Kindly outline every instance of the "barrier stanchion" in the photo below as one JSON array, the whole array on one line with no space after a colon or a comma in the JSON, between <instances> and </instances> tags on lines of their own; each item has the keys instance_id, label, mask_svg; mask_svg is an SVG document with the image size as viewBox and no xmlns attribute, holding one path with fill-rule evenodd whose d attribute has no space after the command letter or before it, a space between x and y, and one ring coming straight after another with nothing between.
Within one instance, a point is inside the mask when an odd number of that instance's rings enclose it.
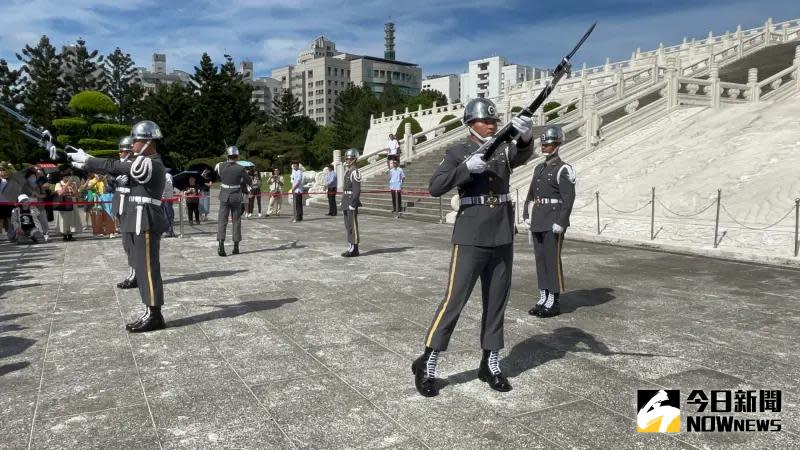
<instances>
[{"instance_id":1,"label":"barrier stanchion","mask_svg":"<svg viewBox=\"0 0 800 450\"><path fill-rule=\"evenodd\" d=\"M184 232L184 223L183 219L184 205L184 196L182 195L178 197L179 209L179 238L183 238Z\"/></svg>"},{"instance_id":2,"label":"barrier stanchion","mask_svg":"<svg viewBox=\"0 0 800 450\"><path fill-rule=\"evenodd\" d=\"M654 223L655 201L655 187L652 187L651 202L651 231L650 236L651 234L651 240L654 240L655 236L654 231Z\"/></svg>"},{"instance_id":3,"label":"barrier stanchion","mask_svg":"<svg viewBox=\"0 0 800 450\"><path fill-rule=\"evenodd\" d=\"M596 191L596 204L597 224L597 234L599 235L601 234L600 225L600 208L599 195L599 191Z\"/></svg>"},{"instance_id":4,"label":"barrier stanchion","mask_svg":"<svg viewBox=\"0 0 800 450\"><path fill-rule=\"evenodd\" d=\"M517 188L516 191L516 206L515 210L516 218L516 222L514 223L520 223L519 216L519 204L520 206L519 199L519 188Z\"/></svg>"},{"instance_id":5,"label":"barrier stanchion","mask_svg":"<svg viewBox=\"0 0 800 450\"><path fill-rule=\"evenodd\" d=\"M439 208L440 218L439 222L440 224L444 223L443 212L442 202L442 198L440 195L439 200Z\"/></svg>"},{"instance_id":6,"label":"barrier stanchion","mask_svg":"<svg viewBox=\"0 0 800 450\"><path fill-rule=\"evenodd\" d=\"M800 225L800 198L795 198L795 210L796 214L794 238L795 238L794 252L794 256L797 257L800 250L800 241L798 238L798 233Z\"/></svg>"},{"instance_id":7,"label":"barrier stanchion","mask_svg":"<svg viewBox=\"0 0 800 450\"><path fill-rule=\"evenodd\" d=\"M721 199L721 189L718 189L717 203L716 214L715 225L714 244L713 248L718 248L718 244L719 222L720 213Z\"/></svg>"}]
</instances>

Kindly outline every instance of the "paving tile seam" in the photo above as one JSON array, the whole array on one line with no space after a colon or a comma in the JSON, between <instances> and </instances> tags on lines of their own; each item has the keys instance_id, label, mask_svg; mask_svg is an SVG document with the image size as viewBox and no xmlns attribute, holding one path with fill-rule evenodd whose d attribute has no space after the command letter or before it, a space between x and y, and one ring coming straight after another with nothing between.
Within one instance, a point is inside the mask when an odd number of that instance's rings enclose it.
<instances>
[{"instance_id":1,"label":"paving tile seam","mask_svg":"<svg viewBox=\"0 0 800 450\"><path fill-rule=\"evenodd\" d=\"M198 327L203 334L206 340L223 360L230 370L234 373L241 383L260 407L264 410L268 417L280 431L284 438L291 444L292 448L297 448L294 441L274 417L267 407L263 403L254 392L251 387L247 384L237 370L233 366L219 349L206 332L199 322L192 324ZM227 287L223 286L229 294L233 294ZM180 306L185 309L188 309L188 306L184 306Z\"/></svg>"},{"instance_id":2,"label":"paving tile seam","mask_svg":"<svg viewBox=\"0 0 800 450\"><path fill-rule=\"evenodd\" d=\"M149 403L143 381L141 377L141 372L131 340L129 333L125 332L126 339L130 353L133 359L137 374L137 377L148 412L159 447L159 449L163 449L160 436L154 418L151 407ZM112 286L116 302L121 324L125 324L125 318L117 290L113 283L113 278L109 277L108 279ZM109 265L105 257L103 257L104 266L108 271Z\"/></svg>"},{"instance_id":3,"label":"paving tile seam","mask_svg":"<svg viewBox=\"0 0 800 450\"><path fill-rule=\"evenodd\" d=\"M44 384L46 360L55 317L55 311L57 307L60 294L62 289L64 278L64 271L66 263L67 246L64 246L63 253L61 277L61 281L59 284L59 288L56 293L55 299L52 310L50 314L50 321L47 338L45 345L44 353L41 360L41 371L39 387L37 391L35 407L31 421L31 427L29 436L28 449L29 450L31 449L32 445L38 409L42 388Z\"/></svg>"},{"instance_id":4,"label":"paving tile seam","mask_svg":"<svg viewBox=\"0 0 800 450\"><path fill-rule=\"evenodd\" d=\"M577 400L573 400L535 410L533 410L520 414L509 416L508 417L512 419L517 419L522 418L529 415L538 413L550 410L555 408L559 408L564 406L584 401L582 398ZM554 386L560 390L569 393L569 392L559 386Z\"/></svg>"},{"instance_id":5,"label":"paving tile seam","mask_svg":"<svg viewBox=\"0 0 800 450\"><path fill-rule=\"evenodd\" d=\"M397 428L405 433L406 437L410 437L420 443L426 448L432 450L426 443L416 437L414 433L402 425L396 420L380 408L366 396L337 374L334 370L312 354L308 350L304 348L287 334L277 327L267 319L263 318L261 319L274 328L274 330L270 330L261 323L258 324L266 331L276 331L282 335L286 339L290 342L327 371L331 375L336 378L346 386L353 392L364 400L376 411L381 415L393 423ZM241 381L247 386L243 380ZM255 396L251 389L251 393ZM294 446L294 440L292 442Z\"/></svg>"}]
</instances>

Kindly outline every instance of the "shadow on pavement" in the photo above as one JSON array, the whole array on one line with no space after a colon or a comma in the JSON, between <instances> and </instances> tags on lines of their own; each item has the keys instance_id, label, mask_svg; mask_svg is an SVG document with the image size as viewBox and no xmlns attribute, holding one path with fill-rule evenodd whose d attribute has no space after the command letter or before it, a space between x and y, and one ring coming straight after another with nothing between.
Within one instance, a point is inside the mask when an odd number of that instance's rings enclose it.
<instances>
[{"instance_id":1,"label":"shadow on pavement","mask_svg":"<svg viewBox=\"0 0 800 450\"><path fill-rule=\"evenodd\" d=\"M562 327L554 330L550 333L541 334L532 336L514 346L506 357L501 360L501 369L508 378L514 378L529 370L553 360L562 359L568 352L585 352L602 355L624 355L650 357L672 355L664 355L644 353L635 353L611 351L604 343L598 340L592 335L574 327ZM480 361L476 361L476 369L452 375L444 380L444 385L456 385L472 381L477 379L477 366Z\"/></svg>"},{"instance_id":2,"label":"shadow on pavement","mask_svg":"<svg viewBox=\"0 0 800 450\"><path fill-rule=\"evenodd\" d=\"M23 362L19 362L0 366L0 376L3 376L9 373L26 368L30 365L30 362L24 361Z\"/></svg>"},{"instance_id":3,"label":"shadow on pavement","mask_svg":"<svg viewBox=\"0 0 800 450\"><path fill-rule=\"evenodd\" d=\"M277 308L289 303L297 302L299 298L284 298L273 300L262 300L248 301L230 305L198 305L201 306L217 308L218 310L167 322L167 328L175 328L220 319L238 317L249 313L263 311Z\"/></svg>"},{"instance_id":4,"label":"shadow on pavement","mask_svg":"<svg viewBox=\"0 0 800 450\"><path fill-rule=\"evenodd\" d=\"M164 280L163 284L170 284L189 281L196 281L211 278L223 277L232 275L243 272L249 271L244 269L240 269L238 270L233 270L211 271L184 275Z\"/></svg>"},{"instance_id":5,"label":"shadow on pavement","mask_svg":"<svg viewBox=\"0 0 800 450\"><path fill-rule=\"evenodd\" d=\"M360 253L360 256L369 256L378 254L382 254L397 253L404 252L407 250L415 248L408 246L407 247L389 248L379 249L375 249Z\"/></svg>"},{"instance_id":6,"label":"shadow on pavement","mask_svg":"<svg viewBox=\"0 0 800 450\"><path fill-rule=\"evenodd\" d=\"M617 297L613 294L614 290L611 288L597 288L593 289L589 289L569 291L562 295L560 301L562 314L573 312L579 308L597 306L612 301Z\"/></svg>"},{"instance_id":7,"label":"shadow on pavement","mask_svg":"<svg viewBox=\"0 0 800 450\"><path fill-rule=\"evenodd\" d=\"M297 241L292 241L292 242L275 247L262 249L258 249L245 251L242 251L238 254L260 253L265 252L285 250L292 249L302 249L307 247L304 245L297 245ZM234 254L230 256L235 256Z\"/></svg>"}]
</instances>

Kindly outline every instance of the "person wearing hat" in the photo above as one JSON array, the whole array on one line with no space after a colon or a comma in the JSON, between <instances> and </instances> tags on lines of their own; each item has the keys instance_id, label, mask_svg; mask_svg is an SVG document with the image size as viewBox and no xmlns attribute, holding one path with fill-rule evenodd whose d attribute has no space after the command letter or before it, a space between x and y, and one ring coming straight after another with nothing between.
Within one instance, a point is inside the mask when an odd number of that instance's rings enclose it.
<instances>
[{"instance_id":1,"label":"person wearing hat","mask_svg":"<svg viewBox=\"0 0 800 450\"><path fill-rule=\"evenodd\" d=\"M360 255L359 250L360 236L358 224L358 208L362 205L360 201L361 185L361 176L357 166L357 162L359 155L358 150L351 148L346 151L345 156L346 171L343 180L342 211L343 211L346 234L349 246L348 250L341 254L344 257L356 257Z\"/></svg>"},{"instance_id":2,"label":"person wearing hat","mask_svg":"<svg viewBox=\"0 0 800 450\"><path fill-rule=\"evenodd\" d=\"M496 391L505 392L513 389L500 369L499 352L504 346L504 313L510 292L513 261L513 242L515 230L514 209L509 191L509 182L513 168L525 163L532 155L532 120L520 115L512 119L512 142L502 144L488 161L484 161L483 145L489 141L498 129L498 118L495 105L488 99L478 98L470 101L465 107L463 122L467 125L468 131L464 138L448 146L443 159L430 180L429 189L432 196L439 197L454 189L458 191L460 205L455 221L452 238L452 253L446 291L443 299L437 309L424 341L424 353L412 363L416 390L423 396L432 397L437 395L436 374L439 354L446 350L460 314L470 296L478 277L481 281L483 314L481 320L481 347L483 351L478 370L478 377Z\"/></svg>"},{"instance_id":3,"label":"person wearing hat","mask_svg":"<svg viewBox=\"0 0 800 450\"><path fill-rule=\"evenodd\" d=\"M228 220L228 216L232 216L232 236L234 244L233 254L239 254L239 243L242 239L241 230L241 222L243 211L244 195L243 191L251 182L250 178L245 167L238 164L239 151L236 146L230 146L226 149L227 161L217 164L216 170L220 177L220 190L219 199L220 203L217 226L218 256L227 256L224 245Z\"/></svg>"},{"instance_id":4,"label":"person wearing hat","mask_svg":"<svg viewBox=\"0 0 800 450\"><path fill-rule=\"evenodd\" d=\"M558 126L550 126L543 131L540 140L545 161L535 167L524 206L523 220L529 226L530 240L533 244L536 263L539 299L529 313L540 317L551 317L560 314L559 296L565 291L565 285L561 257L561 251L566 230L570 224L569 220L575 197L576 174L572 166L562 161L559 156L558 151L565 141L564 131Z\"/></svg>"},{"instance_id":5,"label":"person wearing hat","mask_svg":"<svg viewBox=\"0 0 800 450\"><path fill-rule=\"evenodd\" d=\"M14 240L19 244L27 244L36 243L44 241L44 234L42 225L40 221L40 212L37 207L31 205L31 201L29 196L25 194L20 194L17 199L18 205L13 209L11 218L12 226L15 231Z\"/></svg>"},{"instance_id":6,"label":"person wearing hat","mask_svg":"<svg viewBox=\"0 0 800 450\"><path fill-rule=\"evenodd\" d=\"M158 141L163 138L161 130L154 122L146 120L134 125L131 132L132 144L132 160L123 161L92 157L81 150L67 154L72 161L73 167L114 175L127 175L130 187L130 193L126 200L122 222L123 239L128 239L134 259L139 292L145 307L144 313L136 320L126 325L127 331L135 333L148 332L165 328L165 322L161 310L164 303L164 291L160 268L160 243L161 235L167 228L167 221L161 206L161 200L164 190L166 169L158 152Z\"/></svg>"}]
</instances>

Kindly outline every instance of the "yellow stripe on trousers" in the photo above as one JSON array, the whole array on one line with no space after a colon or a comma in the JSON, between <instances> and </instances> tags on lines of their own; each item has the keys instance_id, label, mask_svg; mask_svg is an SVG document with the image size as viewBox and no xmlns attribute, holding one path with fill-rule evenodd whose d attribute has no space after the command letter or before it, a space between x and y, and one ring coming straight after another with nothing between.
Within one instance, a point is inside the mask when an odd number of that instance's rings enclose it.
<instances>
[{"instance_id":1,"label":"yellow stripe on trousers","mask_svg":"<svg viewBox=\"0 0 800 450\"><path fill-rule=\"evenodd\" d=\"M153 285L151 265L150 242L150 233L148 230L145 234L145 239L146 247L145 251L146 255L146 267L148 283L150 295L150 306L156 306L155 303L154 285Z\"/></svg>"},{"instance_id":2,"label":"yellow stripe on trousers","mask_svg":"<svg viewBox=\"0 0 800 450\"><path fill-rule=\"evenodd\" d=\"M433 335L447 308L452 294L455 272L457 264L458 250L458 245L454 245L454 247L451 262L449 282L445 300L438 315L430 329L426 342L426 346L430 348Z\"/></svg>"},{"instance_id":3,"label":"yellow stripe on trousers","mask_svg":"<svg viewBox=\"0 0 800 450\"><path fill-rule=\"evenodd\" d=\"M559 292L563 293L566 289L563 275L562 263L561 258L561 253L563 242L564 232L558 234L557 251L556 261L557 269L557 277L559 285Z\"/></svg>"},{"instance_id":4,"label":"yellow stripe on trousers","mask_svg":"<svg viewBox=\"0 0 800 450\"><path fill-rule=\"evenodd\" d=\"M353 225L355 233L353 234L355 235L354 244L359 244L359 238L358 229L357 218L355 214L355 210L351 213Z\"/></svg>"}]
</instances>

